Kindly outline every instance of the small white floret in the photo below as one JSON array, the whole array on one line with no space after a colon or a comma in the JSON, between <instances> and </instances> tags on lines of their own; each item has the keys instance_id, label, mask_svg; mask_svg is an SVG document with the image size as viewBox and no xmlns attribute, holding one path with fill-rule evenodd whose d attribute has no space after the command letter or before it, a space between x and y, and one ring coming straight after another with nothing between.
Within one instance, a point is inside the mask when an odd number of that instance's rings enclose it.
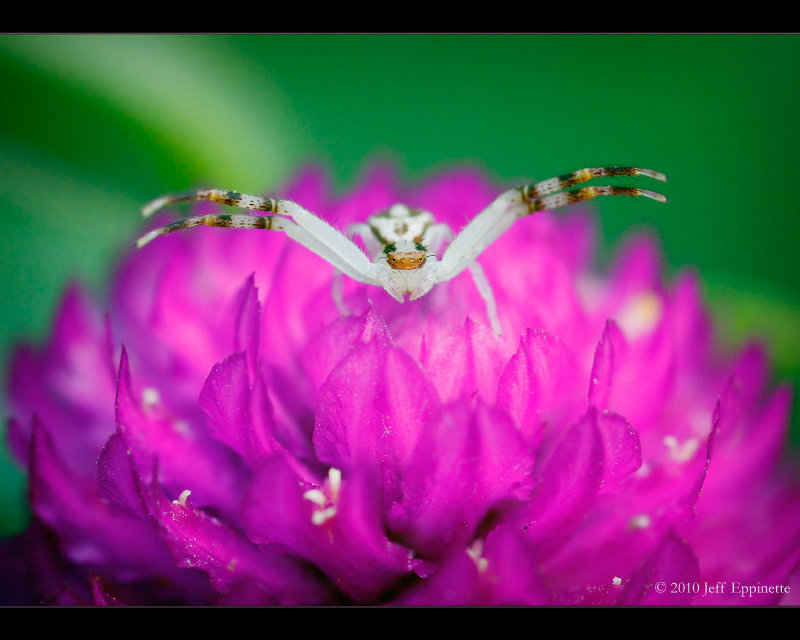
<instances>
[{"instance_id":1,"label":"small white floret","mask_svg":"<svg viewBox=\"0 0 800 640\"><path fill-rule=\"evenodd\" d=\"M150 387L145 387L142 392L142 401L144 408L148 409L160 403L160 394L156 388Z\"/></svg>"},{"instance_id":2,"label":"small white floret","mask_svg":"<svg viewBox=\"0 0 800 640\"><path fill-rule=\"evenodd\" d=\"M629 528L636 530L643 530L649 528L651 524L651 517L647 514L640 514L633 517L629 522Z\"/></svg>"},{"instance_id":3,"label":"small white floret","mask_svg":"<svg viewBox=\"0 0 800 640\"><path fill-rule=\"evenodd\" d=\"M475 563L479 573L485 572L488 566L488 560L482 556L484 547L484 541L481 539L477 539L471 546L466 549L467 554Z\"/></svg>"},{"instance_id":4,"label":"small white floret","mask_svg":"<svg viewBox=\"0 0 800 640\"><path fill-rule=\"evenodd\" d=\"M182 492L179 496L178 499L173 501L173 505L174 504L186 507L187 506L187 498L191 495L191 491L187 489Z\"/></svg>"},{"instance_id":5,"label":"small white floret","mask_svg":"<svg viewBox=\"0 0 800 640\"><path fill-rule=\"evenodd\" d=\"M699 447L699 440L693 437L689 438L681 445L674 435L666 435L663 440L664 444L668 447L670 456L675 462L682 463L691 459L695 454Z\"/></svg>"},{"instance_id":6,"label":"small white floret","mask_svg":"<svg viewBox=\"0 0 800 640\"><path fill-rule=\"evenodd\" d=\"M303 497L314 505L311 518L313 524L318 526L323 524L335 516L337 512L337 505L342 482L342 475L340 469L330 468L327 479L322 488L311 489L303 493Z\"/></svg>"},{"instance_id":7,"label":"small white floret","mask_svg":"<svg viewBox=\"0 0 800 640\"><path fill-rule=\"evenodd\" d=\"M663 312L663 304L657 294L652 291L645 291L632 296L619 312L616 319L618 324L628 339L635 339L651 332L661 319Z\"/></svg>"}]
</instances>

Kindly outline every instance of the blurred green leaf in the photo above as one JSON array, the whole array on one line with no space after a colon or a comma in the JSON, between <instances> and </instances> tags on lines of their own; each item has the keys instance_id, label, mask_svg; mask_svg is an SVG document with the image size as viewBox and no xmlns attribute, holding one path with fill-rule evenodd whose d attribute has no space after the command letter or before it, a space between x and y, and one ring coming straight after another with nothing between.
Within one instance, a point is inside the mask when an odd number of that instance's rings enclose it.
<instances>
[{"instance_id":1,"label":"blurred green leaf","mask_svg":"<svg viewBox=\"0 0 800 640\"><path fill-rule=\"evenodd\" d=\"M800 369L800 303L786 292L778 296L766 286L744 289L741 283L733 284L709 284L706 288L706 295L720 333L721 340L730 345L740 345L749 340L759 340L768 346L777 376L790 376Z\"/></svg>"},{"instance_id":2,"label":"blurred green leaf","mask_svg":"<svg viewBox=\"0 0 800 640\"><path fill-rule=\"evenodd\" d=\"M750 281L735 280L720 274L708 276L704 293L714 318L718 342L728 351L738 350L745 343L756 341L766 346L771 358L774 383L791 382L796 390L800 387L800 300L794 295L777 287ZM795 446L800 445L800 396L795 392L791 423L791 443Z\"/></svg>"},{"instance_id":3,"label":"blurred green leaf","mask_svg":"<svg viewBox=\"0 0 800 640\"><path fill-rule=\"evenodd\" d=\"M38 73L44 76L46 85L59 93L76 92L88 101L99 103L127 121L138 137L161 149L162 161L174 162L193 180L204 179L246 190L263 190L288 175L303 151L297 133L299 126L283 96L266 75L219 39L207 36L96 35L92 36L11 35L0 38L0 52L5 53L7 67L17 66L16 74ZM59 105L48 102L33 105L19 89L2 103L12 112L18 100L35 109L33 121L46 125L48 111L61 126L78 125L77 138L86 133L85 145L75 144L76 152L103 141L104 128L95 128L75 114L76 123L59 116ZM127 166L124 155L114 158L119 166ZM127 165L128 170L139 171L141 167Z\"/></svg>"}]
</instances>

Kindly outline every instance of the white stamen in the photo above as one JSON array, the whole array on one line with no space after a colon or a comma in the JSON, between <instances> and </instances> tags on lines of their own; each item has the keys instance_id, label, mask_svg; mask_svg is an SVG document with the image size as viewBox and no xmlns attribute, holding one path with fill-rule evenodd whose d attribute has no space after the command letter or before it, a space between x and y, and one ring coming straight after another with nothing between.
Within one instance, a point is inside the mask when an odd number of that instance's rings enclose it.
<instances>
[{"instance_id":1,"label":"white stamen","mask_svg":"<svg viewBox=\"0 0 800 640\"><path fill-rule=\"evenodd\" d=\"M335 506L330 507L322 510L315 510L312 514L312 524L319 526L335 516L337 510Z\"/></svg>"},{"instance_id":2,"label":"white stamen","mask_svg":"<svg viewBox=\"0 0 800 640\"><path fill-rule=\"evenodd\" d=\"M307 491L303 494L303 498L310 501L319 506L324 506L327 502L327 497L321 490L317 489L314 489Z\"/></svg>"},{"instance_id":3,"label":"white stamen","mask_svg":"<svg viewBox=\"0 0 800 640\"><path fill-rule=\"evenodd\" d=\"M341 470L331 467L328 474L329 490L331 497L331 499L334 503L337 502L342 482L342 477Z\"/></svg>"},{"instance_id":4,"label":"white stamen","mask_svg":"<svg viewBox=\"0 0 800 640\"><path fill-rule=\"evenodd\" d=\"M617 577L614 577L612 581L613 585L616 586L620 586L622 582L621 578Z\"/></svg>"},{"instance_id":5,"label":"white stamen","mask_svg":"<svg viewBox=\"0 0 800 640\"><path fill-rule=\"evenodd\" d=\"M174 504L186 507L187 506L186 502L191 493L191 490L185 490L179 495L178 499L173 501L173 505Z\"/></svg>"},{"instance_id":6,"label":"white stamen","mask_svg":"<svg viewBox=\"0 0 800 640\"><path fill-rule=\"evenodd\" d=\"M691 459L696 452L699 446L699 442L697 438L689 438L681 445L675 436L671 435L666 435L663 440L664 444L670 449L670 457L676 462L682 463Z\"/></svg>"}]
</instances>

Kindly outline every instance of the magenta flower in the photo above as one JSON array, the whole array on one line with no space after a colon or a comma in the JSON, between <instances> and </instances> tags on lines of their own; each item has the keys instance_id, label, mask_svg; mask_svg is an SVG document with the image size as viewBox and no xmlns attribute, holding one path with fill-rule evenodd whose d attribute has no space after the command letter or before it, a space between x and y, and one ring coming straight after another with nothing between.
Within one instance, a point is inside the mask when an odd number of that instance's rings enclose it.
<instances>
[{"instance_id":1,"label":"magenta flower","mask_svg":"<svg viewBox=\"0 0 800 640\"><path fill-rule=\"evenodd\" d=\"M770 604L792 601L792 576L800 558L800 486L780 459L792 394L788 388L770 389L768 361L762 348L750 345L732 363L712 349L713 334L693 273L664 284L657 247L649 236L629 239L606 276L592 272L593 225L591 217L575 210L553 214L544 211L519 221L479 258L496 297L502 339L492 332L485 305L467 272L417 300L401 305L381 289L343 279L346 316L331 297L332 267L281 233L203 228L167 235L124 259L105 315L76 287L67 292L46 348L20 347L10 371L11 449L30 471L31 527L2 550L5 603L241 604ZM320 171L307 171L281 193L341 228L401 201L427 210L458 230L500 192L475 170L452 171L411 190L398 187L392 171L382 166L345 198L330 197ZM195 213L215 212L217 206L204 203Z\"/></svg>"}]
</instances>

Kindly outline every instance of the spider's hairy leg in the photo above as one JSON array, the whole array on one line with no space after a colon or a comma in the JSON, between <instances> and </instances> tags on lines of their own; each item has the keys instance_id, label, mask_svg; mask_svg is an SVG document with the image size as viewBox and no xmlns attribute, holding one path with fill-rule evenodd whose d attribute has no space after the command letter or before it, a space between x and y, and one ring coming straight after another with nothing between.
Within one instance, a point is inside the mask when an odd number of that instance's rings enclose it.
<instances>
[{"instance_id":1,"label":"spider's hairy leg","mask_svg":"<svg viewBox=\"0 0 800 640\"><path fill-rule=\"evenodd\" d=\"M498 314L496 303L491 286L482 267L477 261L473 260L468 266L475 285L485 303L487 316L493 331L497 336L502 336L502 329ZM426 233L424 243L433 254L437 253L444 242L453 240L454 235L452 230L447 224L441 223L430 227ZM418 297L416 293L409 298L412 300Z\"/></svg>"},{"instance_id":2,"label":"spider's hairy leg","mask_svg":"<svg viewBox=\"0 0 800 640\"><path fill-rule=\"evenodd\" d=\"M543 210L550 210L567 206L571 204L601 196L620 196L643 197L666 203L667 199L664 195L652 191L631 187L589 186L535 198L526 199L528 210L526 216Z\"/></svg>"},{"instance_id":3,"label":"spider's hairy leg","mask_svg":"<svg viewBox=\"0 0 800 640\"><path fill-rule=\"evenodd\" d=\"M207 215L187 218L158 228L151 231L138 239L136 243L137 248L142 248L158 236L181 230L193 228L199 226L212 226L249 229L286 230L285 221L281 218L262 216L236 215Z\"/></svg>"},{"instance_id":4,"label":"spider's hairy leg","mask_svg":"<svg viewBox=\"0 0 800 640\"><path fill-rule=\"evenodd\" d=\"M136 244L140 249L160 235L201 226L210 226L245 229L262 229L272 231L282 231L298 243L310 250L353 279L370 284L381 284L367 273L371 264L364 256L366 267L363 271L354 268L348 261L344 260L326 244L292 221L278 216L254 216L241 214L229 215L211 215L191 217L161 227L153 230L141 237Z\"/></svg>"},{"instance_id":5,"label":"spider's hairy leg","mask_svg":"<svg viewBox=\"0 0 800 640\"><path fill-rule=\"evenodd\" d=\"M164 196L156 199L144 206L141 211L142 217L148 218L164 207L180 202L206 200L244 209L262 211L274 213L278 200L245 194L230 190L218 189L204 189L184 193Z\"/></svg>"},{"instance_id":6,"label":"spider's hairy leg","mask_svg":"<svg viewBox=\"0 0 800 640\"><path fill-rule=\"evenodd\" d=\"M448 247L442 259L441 280L450 279L469 266L475 258L512 225L516 219L542 210L559 208L579 201L607 195L638 196L650 198L662 202L668 201L662 194L638 188L614 187L587 187L557 192L571 185L580 184L599 176L641 176L663 181L667 180L665 174L654 170L635 167L606 167L585 169L537 183L512 189L502 194L467 225Z\"/></svg>"},{"instance_id":7,"label":"spider's hairy leg","mask_svg":"<svg viewBox=\"0 0 800 640\"><path fill-rule=\"evenodd\" d=\"M144 207L142 213L146 218L168 204L183 201L209 200L243 209L268 212L276 216L201 216L184 220L151 232L141 238L136 244L140 247L161 234L204 224L211 226L233 226L241 228L258 228L283 231L294 240L318 255L353 279L364 283L383 286L382 281L375 272L372 263L357 246L342 233L320 218L291 201L250 195L221 189L207 189L159 198ZM254 222L260 219L269 220L274 222ZM290 219L279 218L283 216Z\"/></svg>"},{"instance_id":8,"label":"spider's hairy leg","mask_svg":"<svg viewBox=\"0 0 800 640\"><path fill-rule=\"evenodd\" d=\"M359 247L341 232L325 221L293 202L286 200L276 200L275 213L292 218L302 233L287 230L288 235L325 259L355 280L365 283L383 286L382 280L376 271L375 266ZM313 245L306 242L306 238L313 240Z\"/></svg>"},{"instance_id":9,"label":"spider's hairy leg","mask_svg":"<svg viewBox=\"0 0 800 640\"><path fill-rule=\"evenodd\" d=\"M346 235L351 238L356 236L360 237L368 251L374 256L380 253L381 247L372 231L370 225L363 223L355 223L348 226L345 230ZM342 280L342 272L337 270L333 275L331 292L334 303L341 315L346 316L351 314L344 300L344 284Z\"/></svg>"},{"instance_id":10,"label":"spider's hairy leg","mask_svg":"<svg viewBox=\"0 0 800 640\"><path fill-rule=\"evenodd\" d=\"M522 187L523 197L526 200L534 199L573 187L598 177L623 176L640 176L649 177L663 182L667 182L667 175L654 170L636 167L610 166L595 168L584 168L579 170Z\"/></svg>"},{"instance_id":11,"label":"spider's hairy leg","mask_svg":"<svg viewBox=\"0 0 800 640\"><path fill-rule=\"evenodd\" d=\"M521 200L521 195L519 189L512 189L502 194L485 209L468 223L447 247L440 263L440 282L451 279L470 266L480 253L484 250L513 224L515 220L527 210L525 204Z\"/></svg>"}]
</instances>

